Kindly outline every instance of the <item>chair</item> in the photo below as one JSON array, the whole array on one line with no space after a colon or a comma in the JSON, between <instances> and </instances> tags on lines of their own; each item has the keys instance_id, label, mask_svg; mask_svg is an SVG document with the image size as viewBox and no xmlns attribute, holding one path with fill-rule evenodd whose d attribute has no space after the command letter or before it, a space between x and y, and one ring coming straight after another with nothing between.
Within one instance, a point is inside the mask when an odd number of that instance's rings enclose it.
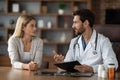
<instances>
[{"instance_id":1,"label":"chair","mask_svg":"<svg viewBox=\"0 0 120 80\"><path fill-rule=\"evenodd\" d=\"M93 27L97 30L96 31L104 35L109 38L112 44L114 52L115 52L118 62L118 66L119 64L117 71L120 71L120 25L108 24L104 24L106 25L96 25Z\"/></svg>"},{"instance_id":2,"label":"chair","mask_svg":"<svg viewBox=\"0 0 120 80\"><path fill-rule=\"evenodd\" d=\"M5 66L3 67L11 66L10 60L8 56L0 56L0 66Z\"/></svg>"}]
</instances>

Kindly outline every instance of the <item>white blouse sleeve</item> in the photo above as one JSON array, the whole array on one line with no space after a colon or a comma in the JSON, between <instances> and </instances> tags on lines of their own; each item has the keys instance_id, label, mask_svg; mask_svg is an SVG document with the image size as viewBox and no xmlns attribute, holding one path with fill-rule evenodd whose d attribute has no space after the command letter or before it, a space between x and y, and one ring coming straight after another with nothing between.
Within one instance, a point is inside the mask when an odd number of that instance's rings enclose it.
<instances>
[{"instance_id":1,"label":"white blouse sleeve","mask_svg":"<svg viewBox=\"0 0 120 80\"><path fill-rule=\"evenodd\" d=\"M34 62L37 62L38 64L39 69L40 68L42 61L43 49L43 41L40 39L38 39L36 46L37 44L37 48L35 50L36 53L34 55Z\"/></svg>"},{"instance_id":2,"label":"white blouse sleeve","mask_svg":"<svg viewBox=\"0 0 120 80\"><path fill-rule=\"evenodd\" d=\"M18 50L17 41L16 43L15 38L11 37L8 41L8 48L9 56L11 61L12 67L20 69L22 69L22 64L24 63L21 63L19 58L20 58Z\"/></svg>"}]
</instances>

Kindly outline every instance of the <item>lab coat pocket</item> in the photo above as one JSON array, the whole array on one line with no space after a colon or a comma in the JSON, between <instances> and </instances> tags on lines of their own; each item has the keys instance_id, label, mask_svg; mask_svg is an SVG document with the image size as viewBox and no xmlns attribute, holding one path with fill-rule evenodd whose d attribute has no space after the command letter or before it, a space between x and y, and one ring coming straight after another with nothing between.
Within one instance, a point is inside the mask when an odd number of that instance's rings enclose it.
<instances>
[{"instance_id":1,"label":"lab coat pocket","mask_svg":"<svg viewBox=\"0 0 120 80\"><path fill-rule=\"evenodd\" d=\"M92 50L88 52L87 59L95 59L101 57L101 56L100 52L95 50Z\"/></svg>"}]
</instances>

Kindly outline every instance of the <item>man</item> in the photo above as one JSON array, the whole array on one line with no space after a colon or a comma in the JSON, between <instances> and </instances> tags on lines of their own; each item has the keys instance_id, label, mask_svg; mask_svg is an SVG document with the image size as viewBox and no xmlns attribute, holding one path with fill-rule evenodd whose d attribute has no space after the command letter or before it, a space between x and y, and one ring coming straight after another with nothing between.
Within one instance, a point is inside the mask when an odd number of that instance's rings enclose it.
<instances>
[{"instance_id":1,"label":"man","mask_svg":"<svg viewBox=\"0 0 120 80\"><path fill-rule=\"evenodd\" d=\"M78 10L73 13L74 17L73 19L73 23L72 27L75 31L75 32L78 36L72 39L70 45L70 46L65 58L63 57L65 56L59 55L56 53L54 56L55 61L59 63L60 62L75 61L75 60L79 61L82 65L77 65L73 68L81 72L97 72L98 68L98 65L103 64L106 70L107 70L108 63L109 64L115 64L115 67L117 70L118 64L115 53L114 52L112 48L112 46L109 39L106 37L96 32L97 31L93 29L94 22L94 18L95 18L93 13L90 10L86 9L81 9L83 10Z\"/></svg>"}]
</instances>

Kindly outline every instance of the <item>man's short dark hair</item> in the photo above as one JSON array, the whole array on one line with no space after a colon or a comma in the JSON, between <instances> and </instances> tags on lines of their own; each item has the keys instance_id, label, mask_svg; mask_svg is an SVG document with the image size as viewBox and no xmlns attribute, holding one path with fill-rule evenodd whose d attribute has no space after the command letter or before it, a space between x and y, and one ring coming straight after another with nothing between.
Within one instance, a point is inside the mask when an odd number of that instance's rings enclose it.
<instances>
[{"instance_id":1,"label":"man's short dark hair","mask_svg":"<svg viewBox=\"0 0 120 80\"><path fill-rule=\"evenodd\" d=\"M88 9L80 9L75 11L74 10L73 15L76 16L76 15L80 16L80 20L83 22L86 20L90 21L89 22L89 26L92 27L93 27L95 18L94 14L92 13L93 12Z\"/></svg>"}]
</instances>

